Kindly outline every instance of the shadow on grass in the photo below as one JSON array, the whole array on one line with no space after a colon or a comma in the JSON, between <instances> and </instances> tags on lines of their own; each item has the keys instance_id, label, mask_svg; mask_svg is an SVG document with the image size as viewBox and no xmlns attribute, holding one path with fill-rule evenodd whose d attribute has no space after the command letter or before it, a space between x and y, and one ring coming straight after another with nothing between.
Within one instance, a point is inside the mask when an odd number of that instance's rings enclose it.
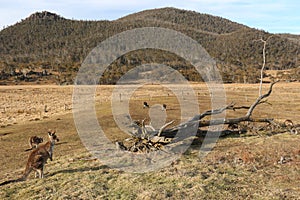
<instances>
[{"instance_id":1,"label":"shadow on grass","mask_svg":"<svg viewBox=\"0 0 300 200\"><path fill-rule=\"evenodd\" d=\"M100 165L102 166L88 167L84 167L72 169L65 169L56 171L56 172L51 173L50 172L48 176L54 176L58 174L70 174L79 172L96 171L103 169L110 169L109 167L105 165Z\"/></svg>"},{"instance_id":2,"label":"shadow on grass","mask_svg":"<svg viewBox=\"0 0 300 200\"><path fill-rule=\"evenodd\" d=\"M14 133L12 132L3 132L5 133L0 133L0 136L4 136L9 135Z\"/></svg>"},{"instance_id":3,"label":"shadow on grass","mask_svg":"<svg viewBox=\"0 0 300 200\"><path fill-rule=\"evenodd\" d=\"M258 136L255 134L240 133L240 131L236 130L222 130L221 133L215 132L211 131L213 132L208 133L208 131L204 130L199 130L197 133L197 137L193 140L189 149L200 149L206 136L209 137L207 134L211 134L212 139L213 138L217 137L217 139L215 140L211 140L211 142L216 142L217 140L221 140L229 138L254 137ZM207 143L210 141L208 140L205 142ZM219 137L216 136L219 135Z\"/></svg>"},{"instance_id":4,"label":"shadow on grass","mask_svg":"<svg viewBox=\"0 0 300 200\"><path fill-rule=\"evenodd\" d=\"M55 144L56 146L64 144L67 144L69 142L60 142Z\"/></svg>"}]
</instances>

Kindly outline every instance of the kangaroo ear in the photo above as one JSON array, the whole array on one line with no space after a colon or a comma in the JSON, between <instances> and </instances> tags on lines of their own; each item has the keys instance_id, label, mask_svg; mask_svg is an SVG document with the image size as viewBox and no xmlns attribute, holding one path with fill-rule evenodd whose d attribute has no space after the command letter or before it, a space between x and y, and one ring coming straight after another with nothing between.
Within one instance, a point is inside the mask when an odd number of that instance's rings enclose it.
<instances>
[{"instance_id":1,"label":"kangaroo ear","mask_svg":"<svg viewBox=\"0 0 300 200\"><path fill-rule=\"evenodd\" d=\"M48 135L51 136L53 135L52 131L48 131Z\"/></svg>"},{"instance_id":2,"label":"kangaroo ear","mask_svg":"<svg viewBox=\"0 0 300 200\"><path fill-rule=\"evenodd\" d=\"M53 136L54 135L56 131L54 130L49 129L48 132L48 133L49 136Z\"/></svg>"}]
</instances>

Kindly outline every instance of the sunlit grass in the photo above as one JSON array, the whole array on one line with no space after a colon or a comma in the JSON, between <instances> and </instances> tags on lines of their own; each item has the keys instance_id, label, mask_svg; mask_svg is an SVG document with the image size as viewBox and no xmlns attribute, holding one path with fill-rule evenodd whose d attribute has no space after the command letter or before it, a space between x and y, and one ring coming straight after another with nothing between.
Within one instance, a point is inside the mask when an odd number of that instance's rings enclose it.
<instances>
[{"instance_id":1,"label":"sunlit grass","mask_svg":"<svg viewBox=\"0 0 300 200\"><path fill-rule=\"evenodd\" d=\"M130 173L108 168L99 160L95 159L83 146L77 134L72 115L71 113L67 112L59 115L54 115L39 121L27 121L0 128L0 141L2 148L0 149L1 171L0 177L2 181L19 177L24 169L29 152L23 151L28 148L27 140L29 136L37 134L46 138L46 130L55 128L60 141L54 150L54 160L47 163L45 169L45 180L35 179L32 173L27 181L1 186L0 191L0 199L169 199L298 199L300 192L299 184L300 164L300 136L287 133L273 135L266 133L257 134L253 132L244 135L232 136L220 139L214 149L203 159L199 158L199 146L193 145L188 151L172 164L157 171L146 173ZM274 86L274 91L268 100L272 105L260 105L254 115L256 117L270 117L280 121L288 118L299 124L298 115L300 111L299 94L299 84L279 84ZM130 101L130 113L135 120L141 120L148 116L148 111L141 106L144 100L152 105L166 103L170 108L167 120L175 119L179 122L180 107L175 97L166 93L161 88L157 86L157 96L148 97L142 96L142 90L137 90L134 97ZM117 128L112 115L111 104L108 95L111 90L111 86L100 90L105 93L105 97L95 95L99 100L96 105L98 119L105 132L113 142L128 137ZM240 105L249 105L257 96L257 85L226 85L227 99L229 103L233 101ZM199 102L206 102L198 105L202 111L209 109L208 93L203 85L193 85L198 95ZM227 112L228 117L243 115L243 111L235 112ZM290 159L284 164L278 163L282 156ZM20 97L16 93L16 99Z\"/></svg>"}]
</instances>

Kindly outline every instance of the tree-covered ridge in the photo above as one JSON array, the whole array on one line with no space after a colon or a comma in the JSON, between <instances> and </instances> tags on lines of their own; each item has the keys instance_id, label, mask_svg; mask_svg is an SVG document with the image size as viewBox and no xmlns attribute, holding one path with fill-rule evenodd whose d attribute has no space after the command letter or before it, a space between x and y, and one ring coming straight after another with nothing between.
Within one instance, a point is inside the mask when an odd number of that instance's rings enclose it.
<instances>
[{"instance_id":1,"label":"tree-covered ridge","mask_svg":"<svg viewBox=\"0 0 300 200\"><path fill-rule=\"evenodd\" d=\"M187 27L200 30L219 34L230 33L240 29L246 27L246 26L236 23L221 17L204 14L200 14L194 11L190 11L171 8L162 8L160 9L156 9L143 11L118 19L121 21L131 21L136 19L140 19L148 21L152 21L167 22L180 25L183 25Z\"/></svg>"},{"instance_id":2,"label":"tree-covered ridge","mask_svg":"<svg viewBox=\"0 0 300 200\"><path fill-rule=\"evenodd\" d=\"M22 83L27 81L43 83L47 79L47 83L72 84L80 65L91 50L104 40L118 33L136 28L147 27L160 27L172 29L183 33L200 43L216 61L225 82L257 82L259 77L259 69L262 64L262 42L258 41L260 38L265 39L272 36L268 41L266 52L267 59L266 68L279 70L295 68L299 66L299 45L292 35L275 35L239 24L220 17L172 8L165 8L144 11L127 16L114 21L87 21L66 19L56 14L47 11L33 14L15 25L3 29L0 33L0 79L2 83L15 84ZM202 81L190 65L176 55L152 50L145 50L125 55L114 62L101 78L101 83L115 83L117 79L130 69L143 63L155 62L167 64L179 70L190 81Z\"/></svg>"}]
</instances>

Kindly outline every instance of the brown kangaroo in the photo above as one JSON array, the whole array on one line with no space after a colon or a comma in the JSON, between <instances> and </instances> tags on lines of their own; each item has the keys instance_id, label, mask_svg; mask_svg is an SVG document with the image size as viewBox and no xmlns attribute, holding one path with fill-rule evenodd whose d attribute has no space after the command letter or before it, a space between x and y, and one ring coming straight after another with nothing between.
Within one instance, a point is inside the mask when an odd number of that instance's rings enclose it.
<instances>
[{"instance_id":1,"label":"brown kangaroo","mask_svg":"<svg viewBox=\"0 0 300 200\"><path fill-rule=\"evenodd\" d=\"M35 170L36 172L35 176L37 177L37 173L39 176L39 178L43 178L44 175L43 174L44 166L48 159L49 157L52 162L52 159L53 151L55 143L59 141L58 137L55 135L55 131L48 131L49 141L46 143L37 147L34 151L33 150L29 156L24 174L22 178L25 180L32 170Z\"/></svg>"},{"instance_id":2,"label":"brown kangaroo","mask_svg":"<svg viewBox=\"0 0 300 200\"><path fill-rule=\"evenodd\" d=\"M11 180L6 181L2 183L0 183L0 186L8 184L13 182L17 182L26 180L26 179L32 170L36 171L35 177L39 176L39 178L43 178L44 176L43 172L46 161L47 163L48 158L52 161L53 150L54 148L55 143L59 141L58 137L56 136L55 131L48 131L49 140L48 142L44 144L39 146L30 153L26 166L26 168L22 177L17 179Z\"/></svg>"}]
</instances>

